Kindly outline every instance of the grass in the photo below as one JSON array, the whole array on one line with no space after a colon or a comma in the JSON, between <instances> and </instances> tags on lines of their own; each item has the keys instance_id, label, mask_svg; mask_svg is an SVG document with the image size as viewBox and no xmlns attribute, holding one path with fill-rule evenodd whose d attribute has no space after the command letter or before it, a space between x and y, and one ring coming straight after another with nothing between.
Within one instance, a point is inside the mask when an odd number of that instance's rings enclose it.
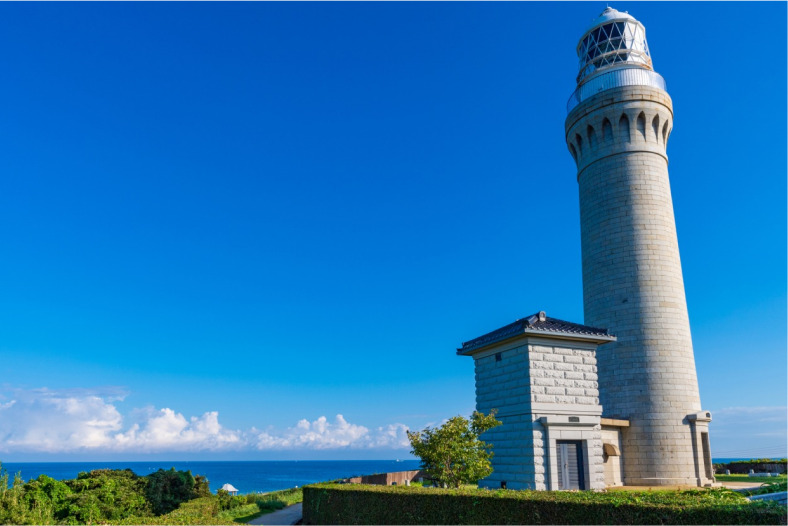
<instances>
[{"instance_id":1,"label":"grass","mask_svg":"<svg viewBox=\"0 0 788 526\"><path fill-rule=\"evenodd\" d=\"M303 498L303 493L301 488L297 488L267 493L253 493L245 495L248 504L218 513L218 519L226 524L245 524L254 519L262 515L276 511L290 505L302 502Z\"/></svg>"},{"instance_id":2,"label":"grass","mask_svg":"<svg viewBox=\"0 0 788 526\"><path fill-rule=\"evenodd\" d=\"M218 499L214 496L196 499L182 503L179 508L167 514L159 516L131 517L115 523L118 524L175 525L212 525L245 524L260 516L302 501L303 497L302 489L298 488L266 493L254 493L241 496L246 499L246 503L233 509L218 511Z\"/></svg>"},{"instance_id":3,"label":"grass","mask_svg":"<svg viewBox=\"0 0 788 526\"><path fill-rule=\"evenodd\" d=\"M750 496L767 494L788 491L788 482L784 478L782 482L777 482L770 484L765 484L759 488L754 490L742 491L743 494Z\"/></svg>"},{"instance_id":4,"label":"grass","mask_svg":"<svg viewBox=\"0 0 788 526\"><path fill-rule=\"evenodd\" d=\"M271 507L262 508L256 503L245 505L232 509L219 512L217 519L223 524L245 524L260 516L280 509L285 506L275 507L271 506Z\"/></svg>"},{"instance_id":5,"label":"grass","mask_svg":"<svg viewBox=\"0 0 788 526\"><path fill-rule=\"evenodd\" d=\"M715 475L716 480L719 482L737 482L766 483L768 484L778 482L785 482L787 479L785 473L777 477L750 477L746 474L736 474L726 475L722 475Z\"/></svg>"}]
</instances>

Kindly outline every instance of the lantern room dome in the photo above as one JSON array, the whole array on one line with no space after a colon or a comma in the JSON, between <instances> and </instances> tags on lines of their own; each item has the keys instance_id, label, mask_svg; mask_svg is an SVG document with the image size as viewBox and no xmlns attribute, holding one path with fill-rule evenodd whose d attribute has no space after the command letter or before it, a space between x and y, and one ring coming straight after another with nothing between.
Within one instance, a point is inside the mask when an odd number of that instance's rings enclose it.
<instances>
[{"instance_id":1,"label":"lantern room dome","mask_svg":"<svg viewBox=\"0 0 788 526\"><path fill-rule=\"evenodd\" d=\"M621 12L611 7L607 7L588 27L588 31L603 23L608 21L619 20L624 20L628 19L636 21L634 17L628 14L628 12Z\"/></svg>"},{"instance_id":2,"label":"lantern room dome","mask_svg":"<svg viewBox=\"0 0 788 526\"><path fill-rule=\"evenodd\" d=\"M579 60L579 70L577 81L580 85L600 71L624 67L632 67L653 70L652 63L645 35L645 27L631 15L608 7L595 19L579 41L577 48L577 53Z\"/></svg>"}]
</instances>

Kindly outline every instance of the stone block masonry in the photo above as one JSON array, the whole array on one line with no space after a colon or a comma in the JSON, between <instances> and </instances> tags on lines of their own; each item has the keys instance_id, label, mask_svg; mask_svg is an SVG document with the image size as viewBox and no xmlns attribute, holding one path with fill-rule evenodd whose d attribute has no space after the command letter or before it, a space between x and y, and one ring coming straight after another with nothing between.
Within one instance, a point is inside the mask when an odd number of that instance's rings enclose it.
<instances>
[{"instance_id":1,"label":"stone block masonry","mask_svg":"<svg viewBox=\"0 0 788 526\"><path fill-rule=\"evenodd\" d=\"M538 338L534 340L491 349L475 359L477 410L486 413L495 408L502 425L485 433L482 439L494 445L492 462L493 474L480 482L481 487L500 488L504 482L509 489L557 489L556 440L577 440L585 444L585 486L592 489L604 488L599 397L595 351L596 345ZM583 421L569 424L568 415L583 415Z\"/></svg>"},{"instance_id":2,"label":"stone block masonry","mask_svg":"<svg viewBox=\"0 0 788 526\"><path fill-rule=\"evenodd\" d=\"M604 91L580 103L566 118L566 137L570 152L577 162L580 202L585 324L608 328L619 340L602 348L598 355L600 399L606 417L629 419L632 425L621 433L625 485L709 484L696 421L688 418L701 410L668 173L667 143L673 124L672 100L664 90L648 86L627 86Z\"/></svg>"}]
</instances>

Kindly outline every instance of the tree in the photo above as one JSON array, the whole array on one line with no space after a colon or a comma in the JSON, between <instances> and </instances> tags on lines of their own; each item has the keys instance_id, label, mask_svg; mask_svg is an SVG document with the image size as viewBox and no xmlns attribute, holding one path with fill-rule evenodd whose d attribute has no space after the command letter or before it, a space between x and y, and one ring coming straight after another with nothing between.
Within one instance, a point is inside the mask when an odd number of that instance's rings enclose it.
<instances>
[{"instance_id":1,"label":"tree","mask_svg":"<svg viewBox=\"0 0 788 526\"><path fill-rule=\"evenodd\" d=\"M496 410L492 410L488 416L475 411L469 420L461 416L453 417L440 427L434 429L428 428L418 432L407 432L412 448L411 453L421 458L421 467L435 480L443 485L456 488L462 484L474 483L492 473L490 459L493 455L492 446L480 440L479 435L502 423L495 419Z\"/></svg>"},{"instance_id":2,"label":"tree","mask_svg":"<svg viewBox=\"0 0 788 526\"><path fill-rule=\"evenodd\" d=\"M171 512L184 502L204 495L208 480L202 476L198 482L190 471L176 471L174 467L167 471L161 469L146 476L148 483L146 490L146 498L151 503L154 514L159 515Z\"/></svg>"}]
</instances>

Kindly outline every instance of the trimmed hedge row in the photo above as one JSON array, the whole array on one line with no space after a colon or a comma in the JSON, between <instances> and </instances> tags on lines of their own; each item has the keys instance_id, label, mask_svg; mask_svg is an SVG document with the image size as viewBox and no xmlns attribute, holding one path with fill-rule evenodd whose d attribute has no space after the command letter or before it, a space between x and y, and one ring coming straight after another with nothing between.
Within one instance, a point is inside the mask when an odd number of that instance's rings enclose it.
<instances>
[{"instance_id":1,"label":"trimmed hedge row","mask_svg":"<svg viewBox=\"0 0 788 526\"><path fill-rule=\"evenodd\" d=\"M783 506L764 502L749 502L740 494L724 489L675 491L646 491L642 492L616 491L603 493L421 488L417 487L326 484L304 486L303 514L304 524L614 524L786 524L786 511Z\"/></svg>"},{"instance_id":2,"label":"trimmed hedge row","mask_svg":"<svg viewBox=\"0 0 788 526\"><path fill-rule=\"evenodd\" d=\"M728 463L722 463L714 464L715 472L722 474L727 468L733 474L746 474L751 469L757 472L771 472L786 473L788 466L785 459L780 460L766 461L762 460L740 461L735 461Z\"/></svg>"}]
</instances>

